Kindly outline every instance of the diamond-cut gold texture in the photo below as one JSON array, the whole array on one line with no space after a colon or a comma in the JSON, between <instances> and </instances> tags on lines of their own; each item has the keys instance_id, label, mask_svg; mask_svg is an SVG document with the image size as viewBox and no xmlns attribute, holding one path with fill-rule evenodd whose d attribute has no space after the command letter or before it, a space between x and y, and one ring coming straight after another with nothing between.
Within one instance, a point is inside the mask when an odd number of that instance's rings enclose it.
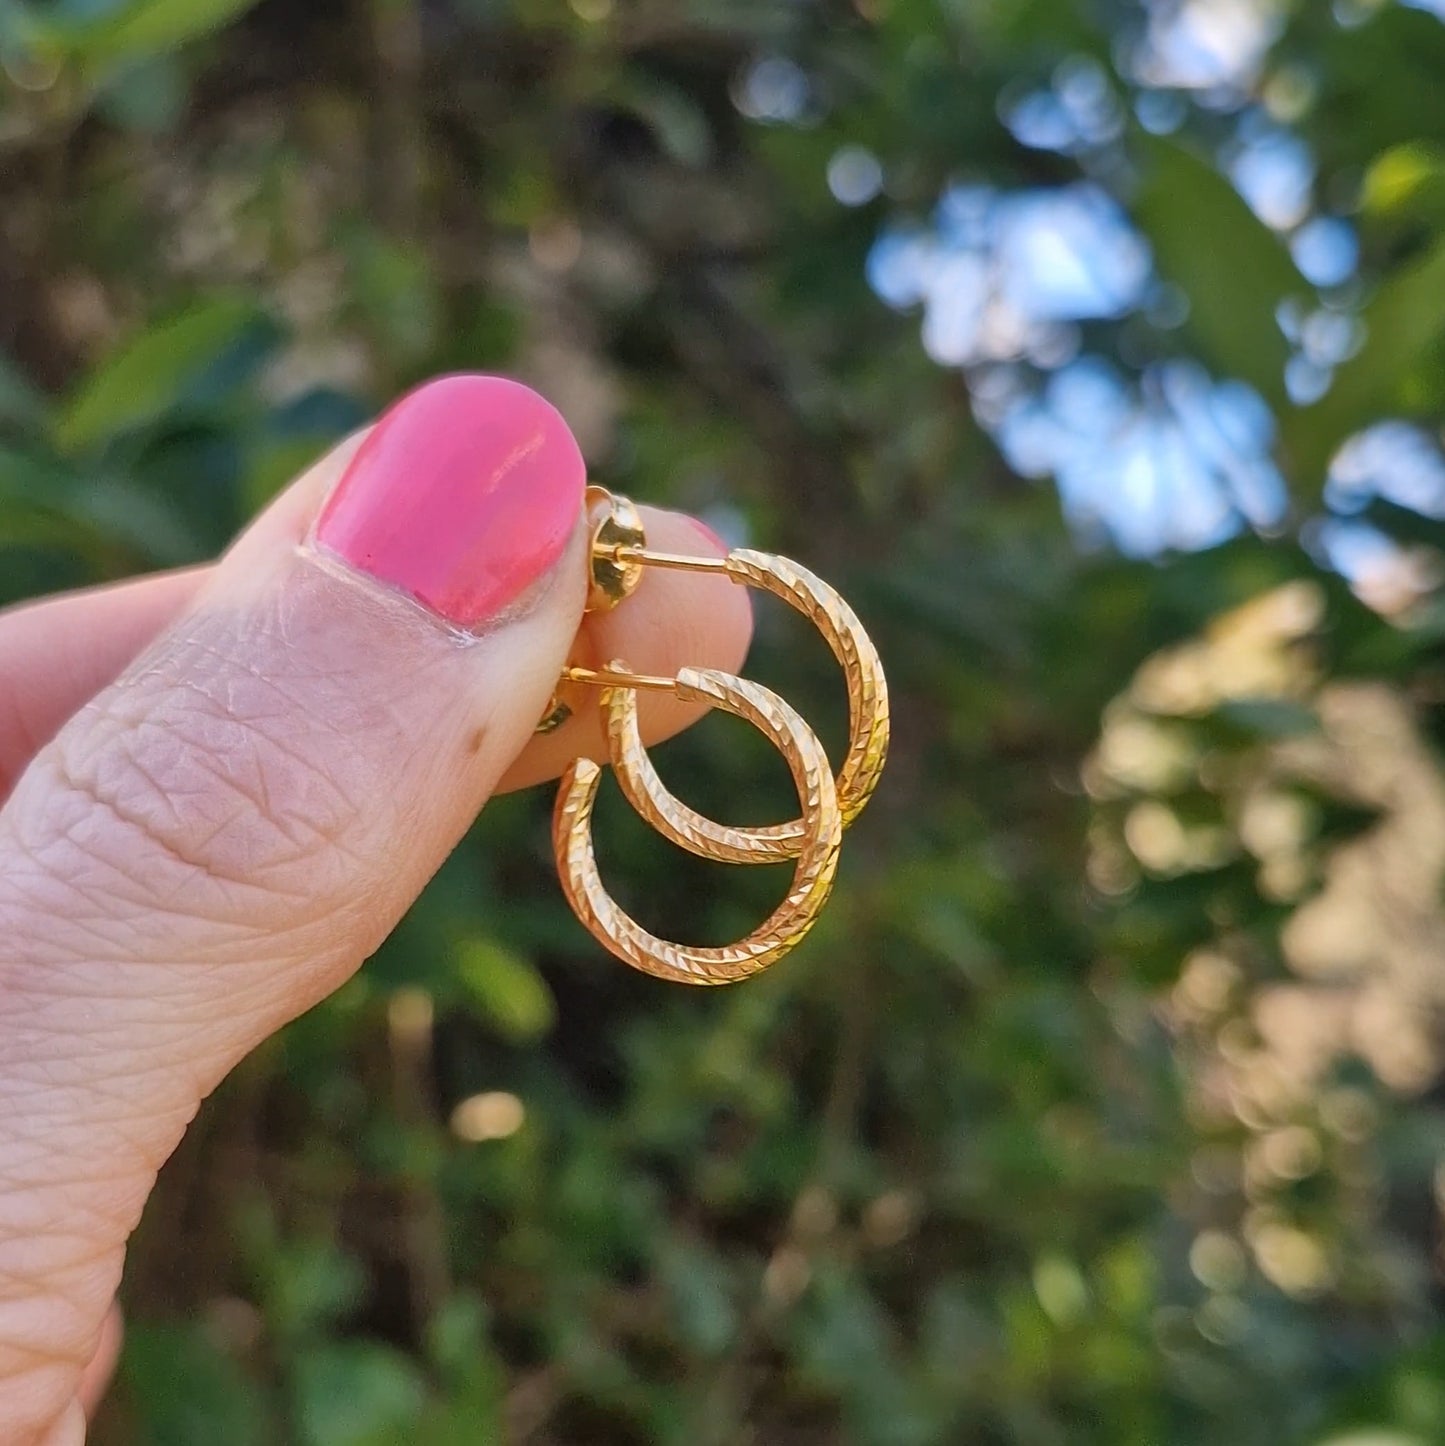
<instances>
[{"instance_id":1,"label":"diamond-cut gold texture","mask_svg":"<svg viewBox=\"0 0 1445 1446\"><path fill-rule=\"evenodd\" d=\"M835 784L845 827L863 810L878 782L886 759L890 726L888 693L880 657L857 616L835 589L804 567L788 559L750 550L735 550L726 559L727 575L736 582L766 590L791 605L818 627L844 671L849 696L850 744ZM808 824L803 816L782 824L751 828L729 827L703 816L670 794L641 743L634 696L623 690L610 690L603 711L613 765L625 796L641 816L675 844L703 857L740 863L774 862L796 857L805 844Z\"/></svg>"},{"instance_id":2,"label":"diamond-cut gold texture","mask_svg":"<svg viewBox=\"0 0 1445 1446\"><path fill-rule=\"evenodd\" d=\"M554 812L553 838L563 889L575 913L592 935L608 950L637 969L663 979L706 986L734 982L761 971L788 953L809 931L830 891L836 870L844 823L828 758L811 728L782 698L760 685L715 670L687 668L677 674L677 696L689 701L704 701L752 722L773 741L787 759L802 803L804 832L789 892L765 923L738 943L716 947L686 946L663 940L643 928L609 897L599 875L590 824L602 769L591 760L577 759L563 777ZM630 689L610 687L603 691L602 708L610 712L616 693L634 697ZM666 801L654 805L665 813Z\"/></svg>"}]
</instances>

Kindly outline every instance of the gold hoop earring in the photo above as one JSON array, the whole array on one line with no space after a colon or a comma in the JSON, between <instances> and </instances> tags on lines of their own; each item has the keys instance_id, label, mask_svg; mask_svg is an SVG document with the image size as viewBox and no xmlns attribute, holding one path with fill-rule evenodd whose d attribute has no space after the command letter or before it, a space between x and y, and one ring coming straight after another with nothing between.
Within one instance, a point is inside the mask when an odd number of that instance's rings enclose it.
<instances>
[{"instance_id":1,"label":"gold hoop earring","mask_svg":"<svg viewBox=\"0 0 1445 1446\"><path fill-rule=\"evenodd\" d=\"M749 864L796 859L793 887L773 915L742 942L720 948L697 948L665 942L643 929L613 902L601 884L589 828L601 769L589 760L578 759L565 775L554 815L553 836L560 877L573 910L598 941L629 964L660 977L695 983L722 983L744 978L784 956L810 929L831 887L843 830L861 812L876 786L886 757L889 728L888 694L880 658L855 614L832 587L786 557L739 549L722 558L696 558L648 550L640 516L629 500L589 487L587 508L594 519L588 611L615 607L634 590L646 565L720 574L739 584L760 587L789 603L817 625L846 673L851 741L836 781L817 737L796 712L770 689L712 669L684 669L673 679L636 675L619 662L604 670L568 667L563 680L602 687L601 706L612 764L625 794L638 813L670 840L705 858ZM691 809L667 791L641 743L636 696L637 689L665 689L691 701L704 701L746 718L771 738L789 762L804 812L785 824L751 828L725 826ZM542 729L564 721L570 710L555 697Z\"/></svg>"},{"instance_id":2,"label":"gold hoop earring","mask_svg":"<svg viewBox=\"0 0 1445 1446\"><path fill-rule=\"evenodd\" d=\"M847 754L834 782L845 828L862 812L879 781L886 758L890 726L887 686L879 655L853 610L831 586L789 558L739 549L718 560L682 558L633 547L632 554L642 564L722 573L735 583L761 588L791 605L816 625L844 670L849 700L850 738ZM673 843L702 856L740 863L776 862L796 857L806 839L807 821L800 817L782 824L749 828L728 827L701 815L670 794L642 746L635 703L623 696L603 708L614 767L621 788L636 811Z\"/></svg>"},{"instance_id":3,"label":"gold hoop earring","mask_svg":"<svg viewBox=\"0 0 1445 1446\"><path fill-rule=\"evenodd\" d=\"M771 965L796 946L812 927L832 887L844 828L828 758L810 727L783 699L763 686L711 669L683 668L674 680L638 679L620 662L588 679L604 683L603 707L608 709L615 694L631 695L636 686L664 683L685 701L703 701L752 722L773 741L788 761L804 810L805 835L798 851L793 883L783 901L764 924L736 944L714 947L687 946L660 939L643 928L613 901L602 885L589 826L602 769L590 759L577 759L563 777L554 812L553 843L565 895L581 922L601 944L633 967L660 978L694 984L723 984L743 979Z\"/></svg>"}]
</instances>

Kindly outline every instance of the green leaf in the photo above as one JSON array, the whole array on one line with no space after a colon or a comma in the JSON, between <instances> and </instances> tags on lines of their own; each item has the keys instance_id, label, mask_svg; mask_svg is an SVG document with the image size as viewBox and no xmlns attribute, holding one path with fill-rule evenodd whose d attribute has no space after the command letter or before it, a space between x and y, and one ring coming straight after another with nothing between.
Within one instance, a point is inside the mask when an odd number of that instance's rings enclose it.
<instances>
[{"instance_id":1,"label":"green leaf","mask_svg":"<svg viewBox=\"0 0 1445 1446\"><path fill-rule=\"evenodd\" d=\"M264 1290L264 1309L275 1333L288 1340L299 1339L313 1332L322 1330L353 1308L365 1294L365 1274L355 1259L341 1251L333 1241L285 1242L274 1247L270 1259L271 1271Z\"/></svg>"},{"instance_id":2,"label":"green leaf","mask_svg":"<svg viewBox=\"0 0 1445 1446\"><path fill-rule=\"evenodd\" d=\"M13 424L27 431L38 430L45 416L46 402L42 395L4 354L0 352L0 424Z\"/></svg>"},{"instance_id":3,"label":"green leaf","mask_svg":"<svg viewBox=\"0 0 1445 1446\"><path fill-rule=\"evenodd\" d=\"M346 243L355 300L375 332L386 355L401 363L417 361L433 346L440 331L442 304L439 288L425 253L418 248L407 248L374 228L358 229Z\"/></svg>"},{"instance_id":4,"label":"green leaf","mask_svg":"<svg viewBox=\"0 0 1445 1446\"><path fill-rule=\"evenodd\" d=\"M731 1296L728 1273L721 1259L703 1246L687 1240L678 1239L665 1242L659 1252L659 1272L680 1337L693 1349L703 1356L719 1356L734 1339L737 1329L736 1311Z\"/></svg>"},{"instance_id":5,"label":"green leaf","mask_svg":"<svg viewBox=\"0 0 1445 1446\"><path fill-rule=\"evenodd\" d=\"M96 448L121 434L154 420L185 397L263 315L255 303L244 298L224 297L202 302L143 331L84 381L56 422L56 442L61 449L72 453Z\"/></svg>"},{"instance_id":6,"label":"green leaf","mask_svg":"<svg viewBox=\"0 0 1445 1446\"><path fill-rule=\"evenodd\" d=\"M537 1039L551 1030L555 1017L555 1002L548 986L531 962L490 939L471 939L461 947L458 962L459 978L465 990L484 1016L505 1036L519 1043Z\"/></svg>"},{"instance_id":7,"label":"green leaf","mask_svg":"<svg viewBox=\"0 0 1445 1446\"><path fill-rule=\"evenodd\" d=\"M187 81L182 62L170 55L148 56L120 66L108 76L97 97L97 110L119 128L146 134L160 134L172 128L182 115L187 99Z\"/></svg>"},{"instance_id":8,"label":"green leaf","mask_svg":"<svg viewBox=\"0 0 1445 1446\"><path fill-rule=\"evenodd\" d=\"M107 63L124 57L157 55L172 51L229 23L257 4L259 0L131 0L127 3L68 7L73 12L44 17L51 39L88 63Z\"/></svg>"},{"instance_id":9,"label":"green leaf","mask_svg":"<svg viewBox=\"0 0 1445 1446\"><path fill-rule=\"evenodd\" d=\"M1133 209L1154 247L1160 273L1183 288L1190 302L1189 327L1221 374L1246 381L1276 408L1285 403L1284 371L1291 350L1276 318L1282 302L1310 291L1281 240L1255 215L1230 182L1206 160L1175 142L1148 136L1141 141L1145 161L1143 181Z\"/></svg>"},{"instance_id":10,"label":"green leaf","mask_svg":"<svg viewBox=\"0 0 1445 1446\"><path fill-rule=\"evenodd\" d=\"M137 1435L151 1446L191 1446L203 1440L209 1446L262 1446L263 1441L275 1439L262 1414L258 1393L235 1362L212 1344L200 1329L131 1323L127 1329L121 1376L136 1421Z\"/></svg>"},{"instance_id":11,"label":"green leaf","mask_svg":"<svg viewBox=\"0 0 1445 1446\"><path fill-rule=\"evenodd\" d=\"M425 1338L428 1358L443 1376L465 1378L489 1353L489 1317L485 1303L476 1295L460 1292L441 1305L426 1327Z\"/></svg>"},{"instance_id":12,"label":"green leaf","mask_svg":"<svg viewBox=\"0 0 1445 1446\"><path fill-rule=\"evenodd\" d=\"M360 1342L329 1345L304 1354L297 1363L294 1383L301 1440L308 1446L363 1446L382 1439L399 1428L415 1424L425 1407L426 1393L420 1373L403 1355L386 1347Z\"/></svg>"},{"instance_id":13,"label":"green leaf","mask_svg":"<svg viewBox=\"0 0 1445 1446\"><path fill-rule=\"evenodd\" d=\"M1445 330L1445 242L1441 242L1383 282L1362 313L1366 339L1360 350L1337 370L1332 387L1320 401L1287 417L1282 430L1282 449L1294 483L1312 497L1320 494L1333 453L1351 434L1387 413L1400 381Z\"/></svg>"},{"instance_id":14,"label":"green leaf","mask_svg":"<svg viewBox=\"0 0 1445 1446\"><path fill-rule=\"evenodd\" d=\"M662 147L671 158L686 166L700 167L706 164L713 151L713 141L705 111L688 92L639 73L626 73L620 77L608 98L634 114L650 127Z\"/></svg>"},{"instance_id":15,"label":"green leaf","mask_svg":"<svg viewBox=\"0 0 1445 1446\"><path fill-rule=\"evenodd\" d=\"M45 9L45 18L55 24L74 26L89 26L107 22L112 22L135 4L137 0L51 0Z\"/></svg>"},{"instance_id":16,"label":"green leaf","mask_svg":"<svg viewBox=\"0 0 1445 1446\"><path fill-rule=\"evenodd\" d=\"M1306 706L1286 699L1258 697L1233 699L1222 703L1213 716L1248 738L1271 739L1295 737L1318 732L1320 724L1317 715Z\"/></svg>"}]
</instances>

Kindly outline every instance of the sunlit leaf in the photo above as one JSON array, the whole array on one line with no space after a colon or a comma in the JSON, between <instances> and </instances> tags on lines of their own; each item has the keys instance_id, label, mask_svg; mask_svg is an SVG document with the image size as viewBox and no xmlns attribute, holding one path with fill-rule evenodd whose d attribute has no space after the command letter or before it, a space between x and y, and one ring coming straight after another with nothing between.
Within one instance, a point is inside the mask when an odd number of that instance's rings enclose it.
<instances>
[{"instance_id":1,"label":"sunlit leaf","mask_svg":"<svg viewBox=\"0 0 1445 1446\"><path fill-rule=\"evenodd\" d=\"M1341 1434L1332 1434L1317 1441L1316 1446L1430 1446L1425 1438L1413 1432L1405 1432L1387 1428L1354 1430Z\"/></svg>"},{"instance_id":2,"label":"sunlit leaf","mask_svg":"<svg viewBox=\"0 0 1445 1446\"><path fill-rule=\"evenodd\" d=\"M1361 213L1368 221L1393 223L1406 219L1437 219L1445 217L1445 151L1432 144L1410 143L1390 148L1377 158L1366 173L1361 190Z\"/></svg>"},{"instance_id":3,"label":"sunlit leaf","mask_svg":"<svg viewBox=\"0 0 1445 1446\"><path fill-rule=\"evenodd\" d=\"M536 1039L551 1029L555 1016L555 1002L546 983L530 961L490 939L473 939L462 945L456 965L461 983L482 1014L506 1037L520 1041Z\"/></svg>"}]
</instances>

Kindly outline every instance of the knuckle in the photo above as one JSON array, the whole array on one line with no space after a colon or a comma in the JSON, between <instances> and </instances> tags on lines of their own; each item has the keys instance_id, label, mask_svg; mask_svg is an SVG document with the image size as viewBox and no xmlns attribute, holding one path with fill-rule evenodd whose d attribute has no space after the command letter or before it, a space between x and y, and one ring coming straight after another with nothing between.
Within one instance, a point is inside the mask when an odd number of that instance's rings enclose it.
<instances>
[{"instance_id":1,"label":"knuckle","mask_svg":"<svg viewBox=\"0 0 1445 1446\"><path fill-rule=\"evenodd\" d=\"M68 879L163 911L275 930L332 902L344 873L345 853L362 815L356 790L332 776L298 712L269 681L251 676L241 684L212 674L170 680L159 689L142 685L108 689L38 757L16 793L15 809L25 821L28 851L58 855ZM27 810L24 793L32 792L38 806Z\"/></svg>"}]
</instances>

